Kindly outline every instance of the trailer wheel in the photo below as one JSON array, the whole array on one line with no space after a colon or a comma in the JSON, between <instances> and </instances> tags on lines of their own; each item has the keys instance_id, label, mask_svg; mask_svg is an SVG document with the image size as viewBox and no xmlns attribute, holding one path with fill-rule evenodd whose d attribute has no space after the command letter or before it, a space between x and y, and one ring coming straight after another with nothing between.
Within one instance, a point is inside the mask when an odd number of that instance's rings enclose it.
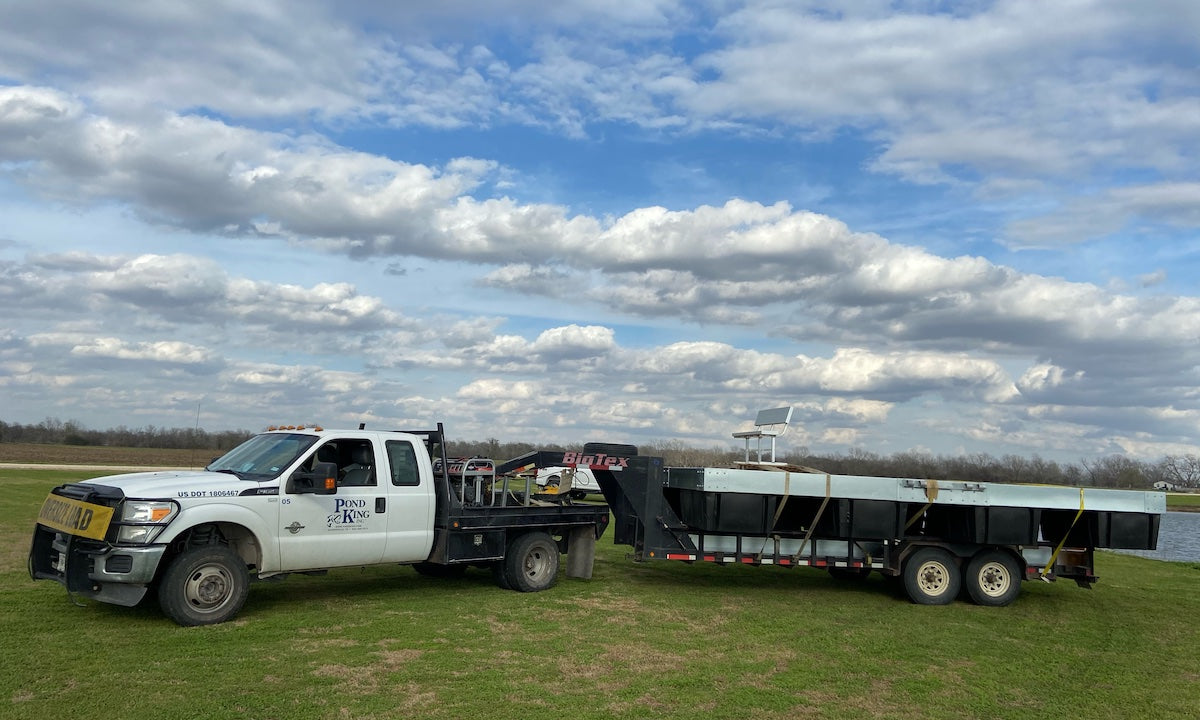
<instances>
[{"instance_id":1,"label":"trailer wheel","mask_svg":"<svg viewBox=\"0 0 1200 720\"><path fill-rule=\"evenodd\" d=\"M926 605L942 605L952 603L959 593L961 585L961 575L953 555L947 551L939 548L928 547L915 551L905 563L903 576L905 589L909 597L914 603Z\"/></svg>"},{"instance_id":2,"label":"trailer wheel","mask_svg":"<svg viewBox=\"0 0 1200 720\"><path fill-rule=\"evenodd\" d=\"M248 595L249 576L245 562L225 545L204 545L185 550L172 561L163 576L158 591L160 607L165 614L181 626L195 626L220 623L232 618L240 611Z\"/></svg>"},{"instance_id":3,"label":"trailer wheel","mask_svg":"<svg viewBox=\"0 0 1200 720\"><path fill-rule=\"evenodd\" d=\"M1005 606L1010 604L1019 596L1021 579L1020 568L1014 557L1004 551L992 550L979 553L968 564L964 577L967 590L972 600L977 604L984 606Z\"/></svg>"},{"instance_id":4,"label":"trailer wheel","mask_svg":"<svg viewBox=\"0 0 1200 720\"><path fill-rule=\"evenodd\" d=\"M510 544L505 561L505 577L511 589L523 592L535 592L545 590L553 586L557 579L559 560L559 552L557 544L549 534L542 532L531 532L519 536Z\"/></svg>"}]
</instances>

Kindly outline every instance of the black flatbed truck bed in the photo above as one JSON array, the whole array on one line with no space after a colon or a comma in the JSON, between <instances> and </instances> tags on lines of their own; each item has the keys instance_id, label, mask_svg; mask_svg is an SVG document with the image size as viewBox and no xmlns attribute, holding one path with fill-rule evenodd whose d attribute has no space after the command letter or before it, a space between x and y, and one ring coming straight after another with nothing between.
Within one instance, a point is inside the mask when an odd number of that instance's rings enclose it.
<instances>
[{"instance_id":1,"label":"black flatbed truck bed","mask_svg":"<svg viewBox=\"0 0 1200 720\"><path fill-rule=\"evenodd\" d=\"M531 473L520 474L531 466L520 460L491 465L491 471L471 476L464 460L447 457L443 425L439 422L436 430L406 430L402 432L423 437L430 455L442 470L435 469L437 496L434 545L428 562L443 565L481 565L501 561L509 555L513 539L534 531L547 533L556 539L560 551L567 554L566 577L591 578L595 541L603 535L610 521L609 506L597 503L574 503L568 495L555 496L538 493ZM492 461L480 459L480 465L488 465ZM455 465L463 466L456 476Z\"/></svg>"}]
</instances>

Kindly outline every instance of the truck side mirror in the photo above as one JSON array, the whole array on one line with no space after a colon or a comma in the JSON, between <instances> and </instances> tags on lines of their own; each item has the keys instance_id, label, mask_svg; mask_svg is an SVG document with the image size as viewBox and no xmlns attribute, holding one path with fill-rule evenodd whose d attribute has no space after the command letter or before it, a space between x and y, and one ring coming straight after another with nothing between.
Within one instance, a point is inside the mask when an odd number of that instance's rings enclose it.
<instances>
[{"instance_id":1,"label":"truck side mirror","mask_svg":"<svg viewBox=\"0 0 1200 720\"><path fill-rule=\"evenodd\" d=\"M295 494L303 494L332 495L337 493L337 467L335 463L327 462L317 462L311 472L296 471L288 480L286 491Z\"/></svg>"}]
</instances>

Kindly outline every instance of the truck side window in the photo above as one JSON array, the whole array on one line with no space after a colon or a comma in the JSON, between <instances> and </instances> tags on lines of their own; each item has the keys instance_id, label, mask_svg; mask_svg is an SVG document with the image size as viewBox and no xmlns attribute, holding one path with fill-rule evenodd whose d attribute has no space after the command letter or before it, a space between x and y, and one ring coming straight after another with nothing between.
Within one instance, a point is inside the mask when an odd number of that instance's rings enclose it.
<instances>
[{"instance_id":1,"label":"truck side window","mask_svg":"<svg viewBox=\"0 0 1200 720\"><path fill-rule=\"evenodd\" d=\"M370 441L364 440L363 441L350 443L347 454L350 463L341 469L341 476L339 480L339 486L372 486L377 485L374 468L374 458Z\"/></svg>"},{"instance_id":2,"label":"truck side window","mask_svg":"<svg viewBox=\"0 0 1200 720\"><path fill-rule=\"evenodd\" d=\"M391 469L392 484L398 486L412 486L419 485L420 481L415 453L411 444L406 442L390 440L386 442L386 447Z\"/></svg>"},{"instance_id":3,"label":"truck side window","mask_svg":"<svg viewBox=\"0 0 1200 720\"><path fill-rule=\"evenodd\" d=\"M314 469L316 464L320 462L329 462L339 465L339 454L337 446L335 442L327 442L319 447L316 451L304 465L304 468L310 471Z\"/></svg>"}]
</instances>

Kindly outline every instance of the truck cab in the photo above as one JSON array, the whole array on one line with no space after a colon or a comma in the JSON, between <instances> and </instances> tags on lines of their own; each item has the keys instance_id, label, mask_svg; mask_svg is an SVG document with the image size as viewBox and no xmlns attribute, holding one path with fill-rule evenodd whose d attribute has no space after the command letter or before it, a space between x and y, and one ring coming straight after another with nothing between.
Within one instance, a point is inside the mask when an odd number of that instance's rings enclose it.
<instances>
[{"instance_id":1,"label":"truck cab","mask_svg":"<svg viewBox=\"0 0 1200 720\"><path fill-rule=\"evenodd\" d=\"M277 570L285 572L387 563L417 562L426 559L433 542L432 521L436 503L428 454L417 438L407 435L361 431L322 435L285 470L278 497L278 553ZM291 443L305 440L309 436L281 433L258 436L268 443ZM239 459L220 459L208 468L214 471L237 470ZM310 476L324 481L322 474L335 481L333 493L306 481Z\"/></svg>"},{"instance_id":2,"label":"truck cab","mask_svg":"<svg viewBox=\"0 0 1200 720\"><path fill-rule=\"evenodd\" d=\"M294 427L260 433L201 470L123 474L56 487L42 507L30 554L30 574L36 579L55 579L78 595L120 605L134 605L184 559L203 553L208 559L192 572L167 613L191 624L221 616L244 597L245 575L252 572L260 579L287 573L384 563L414 563L426 559L433 543L433 518L436 502L429 456L420 437L399 433Z\"/></svg>"}]
</instances>

